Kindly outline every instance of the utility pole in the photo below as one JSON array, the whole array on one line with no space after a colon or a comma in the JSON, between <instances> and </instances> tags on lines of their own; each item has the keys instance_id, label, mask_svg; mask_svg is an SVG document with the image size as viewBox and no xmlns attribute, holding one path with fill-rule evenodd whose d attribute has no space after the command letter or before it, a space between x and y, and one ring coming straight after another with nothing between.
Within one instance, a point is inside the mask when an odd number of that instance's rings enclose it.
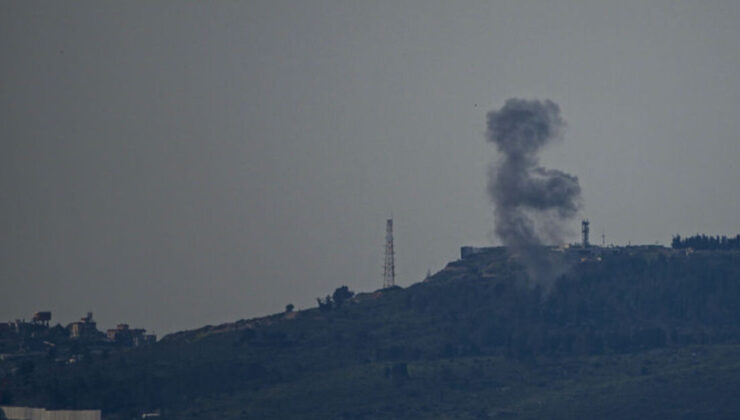
<instances>
[{"instance_id":1,"label":"utility pole","mask_svg":"<svg viewBox=\"0 0 740 420\"><path fill-rule=\"evenodd\" d=\"M387 219L386 229L385 252L384 266L383 283L383 288L386 289L395 286L395 267L394 256L393 233L393 219Z\"/></svg>"}]
</instances>

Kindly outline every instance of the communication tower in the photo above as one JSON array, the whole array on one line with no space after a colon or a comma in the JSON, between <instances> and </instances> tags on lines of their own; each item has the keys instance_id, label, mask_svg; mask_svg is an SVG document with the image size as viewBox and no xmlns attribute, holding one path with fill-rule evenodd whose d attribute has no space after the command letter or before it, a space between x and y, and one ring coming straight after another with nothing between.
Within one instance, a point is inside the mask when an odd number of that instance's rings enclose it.
<instances>
[{"instance_id":1,"label":"communication tower","mask_svg":"<svg viewBox=\"0 0 740 420\"><path fill-rule=\"evenodd\" d=\"M589 241L589 221L586 219L582 221L582 245L585 249L586 248L590 246Z\"/></svg>"},{"instance_id":2,"label":"communication tower","mask_svg":"<svg viewBox=\"0 0 740 420\"><path fill-rule=\"evenodd\" d=\"M386 226L385 255L384 264L383 289L395 286L395 268L394 257L393 234L393 220L388 218Z\"/></svg>"}]
</instances>

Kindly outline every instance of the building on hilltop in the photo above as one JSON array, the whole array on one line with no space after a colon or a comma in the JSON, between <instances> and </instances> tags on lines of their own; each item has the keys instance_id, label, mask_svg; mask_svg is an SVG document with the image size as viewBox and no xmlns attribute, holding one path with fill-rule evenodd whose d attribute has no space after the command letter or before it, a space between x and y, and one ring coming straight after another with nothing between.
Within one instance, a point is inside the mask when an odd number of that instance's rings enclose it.
<instances>
[{"instance_id":1,"label":"building on hilltop","mask_svg":"<svg viewBox=\"0 0 740 420\"><path fill-rule=\"evenodd\" d=\"M17 319L14 321L10 321L6 323L0 323L0 331L11 332L23 337L32 337L47 332L49 329L49 322L51 319L51 312L45 311L43 312L36 312L30 322L28 322L24 319Z\"/></svg>"},{"instance_id":2,"label":"building on hilltop","mask_svg":"<svg viewBox=\"0 0 740 420\"><path fill-rule=\"evenodd\" d=\"M460 249L460 253L461 259L465 259L473 255L487 253L495 251L503 248L491 246L487 247L463 246Z\"/></svg>"},{"instance_id":3,"label":"building on hilltop","mask_svg":"<svg viewBox=\"0 0 740 420\"><path fill-rule=\"evenodd\" d=\"M74 322L68 325L67 329L69 330L70 334L70 338L76 339L85 338L94 338L100 335L100 333L96 327L96 323L93 319L93 315L92 312L88 312L86 316L81 318L80 321Z\"/></svg>"},{"instance_id":4,"label":"building on hilltop","mask_svg":"<svg viewBox=\"0 0 740 420\"><path fill-rule=\"evenodd\" d=\"M43 326L48 327L51 319L51 312L49 311L41 311L35 313L32 319L32 323Z\"/></svg>"},{"instance_id":5,"label":"building on hilltop","mask_svg":"<svg viewBox=\"0 0 740 420\"><path fill-rule=\"evenodd\" d=\"M108 340L116 344L124 346L135 346L135 347L156 343L156 335L152 334L146 334L146 329L131 329L128 324L118 324L115 329L108 329L106 333Z\"/></svg>"}]
</instances>

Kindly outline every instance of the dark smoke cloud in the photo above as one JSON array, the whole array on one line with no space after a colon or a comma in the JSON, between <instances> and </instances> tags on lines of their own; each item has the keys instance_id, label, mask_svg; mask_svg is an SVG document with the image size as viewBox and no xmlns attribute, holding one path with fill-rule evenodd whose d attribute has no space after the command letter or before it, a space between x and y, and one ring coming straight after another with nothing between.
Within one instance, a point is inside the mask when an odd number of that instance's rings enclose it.
<instances>
[{"instance_id":1,"label":"dark smoke cloud","mask_svg":"<svg viewBox=\"0 0 740 420\"><path fill-rule=\"evenodd\" d=\"M537 256L537 248L544 244L558 244L562 242L565 230L565 223L576 215L580 207L580 188L577 177L558 170L548 169L539 166L538 152L549 143L561 138L565 123L561 117L559 106L551 101L527 100L512 98L500 109L489 112L487 116L487 140L495 144L501 155L501 162L491 167L488 190L495 207L495 232L505 245L529 260L535 277L543 275L549 269L542 258Z\"/></svg>"}]
</instances>

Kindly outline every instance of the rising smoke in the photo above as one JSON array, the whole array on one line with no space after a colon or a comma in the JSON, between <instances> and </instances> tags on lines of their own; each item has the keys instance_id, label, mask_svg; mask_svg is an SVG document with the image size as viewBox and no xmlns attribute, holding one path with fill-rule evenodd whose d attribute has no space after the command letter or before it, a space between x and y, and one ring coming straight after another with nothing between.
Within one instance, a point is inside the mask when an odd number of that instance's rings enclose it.
<instances>
[{"instance_id":1,"label":"rising smoke","mask_svg":"<svg viewBox=\"0 0 740 420\"><path fill-rule=\"evenodd\" d=\"M510 250L524 258L532 278L537 281L555 274L540 250L543 244L561 244L567 231L566 222L577 214L580 207L580 188L577 177L558 170L548 169L539 166L538 152L550 142L561 139L565 124L560 115L559 105L551 101L527 100L512 98L500 109L489 112L487 116L487 141L494 143L501 155L501 160L490 168L488 191L495 207L495 233Z\"/></svg>"}]
</instances>

